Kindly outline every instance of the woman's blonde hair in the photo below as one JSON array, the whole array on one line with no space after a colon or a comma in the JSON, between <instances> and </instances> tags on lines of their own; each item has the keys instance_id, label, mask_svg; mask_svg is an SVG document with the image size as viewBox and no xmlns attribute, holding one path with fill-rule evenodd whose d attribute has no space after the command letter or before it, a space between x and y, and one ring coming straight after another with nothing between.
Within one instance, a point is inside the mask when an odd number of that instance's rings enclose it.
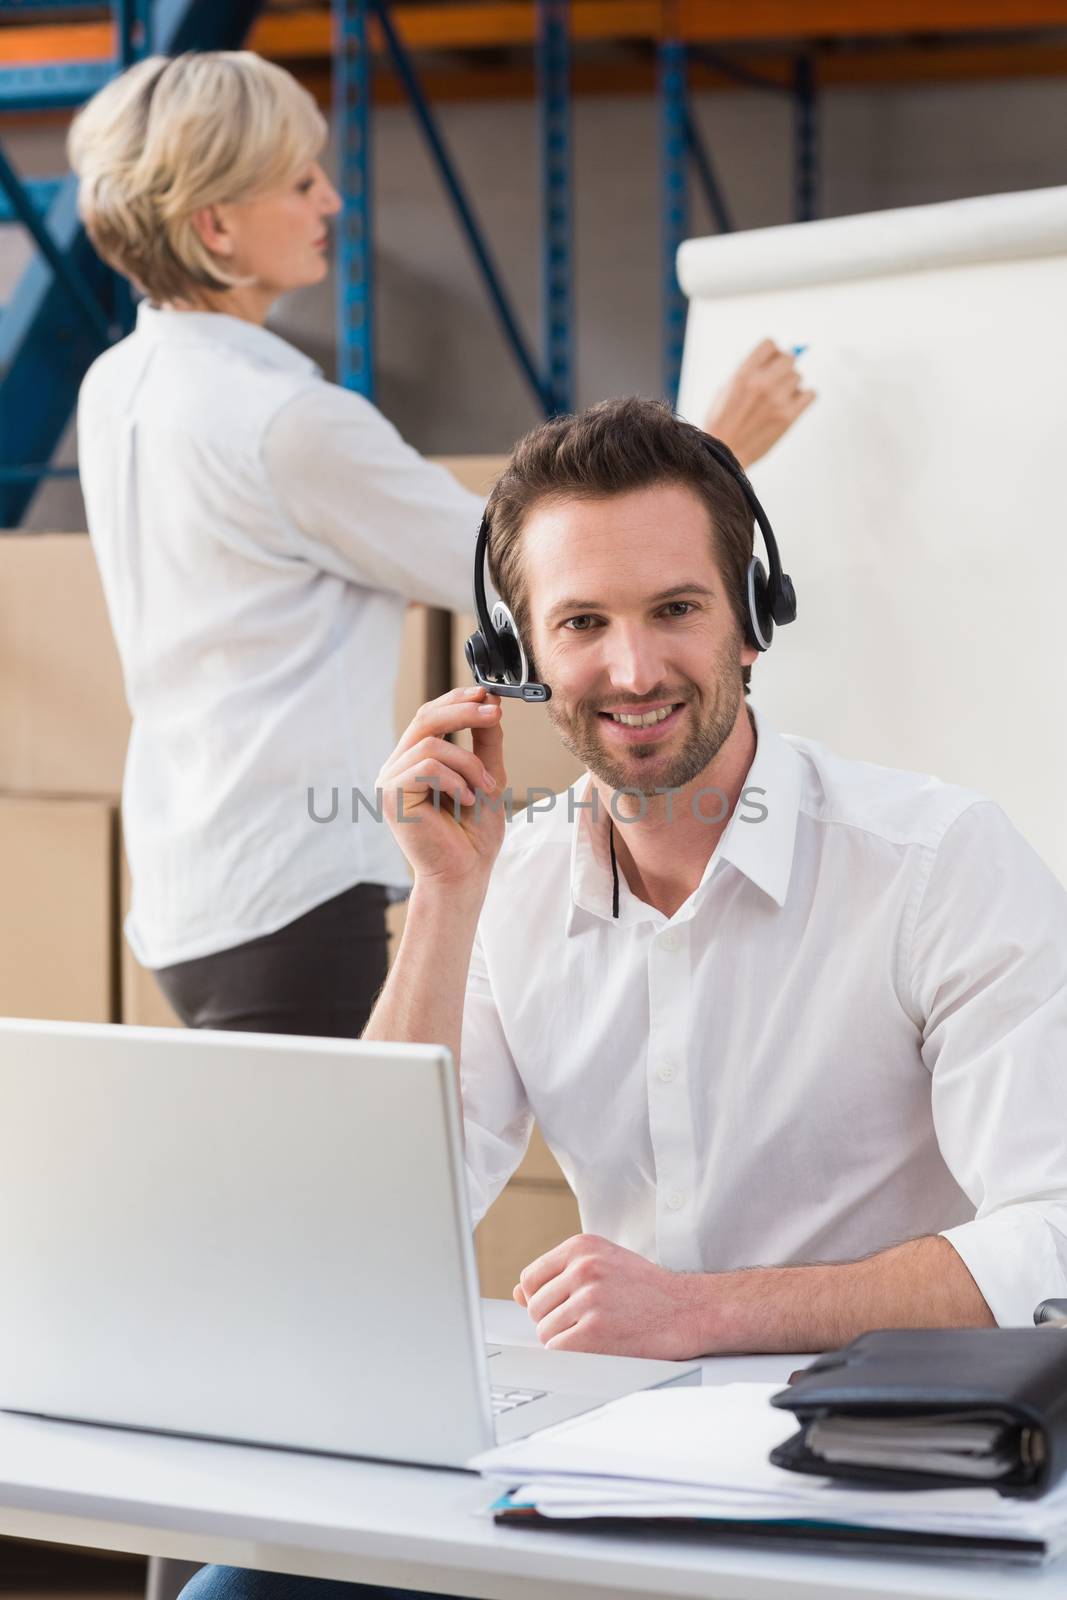
<instances>
[{"instance_id":1,"label":"woman's blonde hair","mask_svg":"<svg viewBox=\"0 0 1067 1600\"><path fill-rule=\"evenodd\" d=\"M199 209L216 203L240 201L281 186L323 149L327 126L310 94L285 70L249 51L188 53L175 58L151 57L133 66L100 90L74 118L68 138L68 158L79 179L79 212L98 254L158 302L185 297L199 289L226 290L250 281L232 273L203 243L191 219Z\"/></svg>"}]
</instances>

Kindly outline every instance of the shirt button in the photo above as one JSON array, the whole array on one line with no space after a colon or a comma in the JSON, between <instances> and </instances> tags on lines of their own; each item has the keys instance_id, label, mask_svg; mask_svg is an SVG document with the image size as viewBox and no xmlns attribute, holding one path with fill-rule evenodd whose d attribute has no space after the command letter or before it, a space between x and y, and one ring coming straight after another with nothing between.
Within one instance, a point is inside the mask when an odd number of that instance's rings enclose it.
<instances>
[{"instance_id":1,"label":"shirt button","mask_svg":"<svg viewBox=\"0 0 1067 1600\"><path fill-rule=\"evenodd\" d=\"M669 953L676 951L679 947L680 941L679 935L675 931L668 929L661 937L659 941L660 948Z\"/></svg>"},{"instance_id":2,"label":"shirt button","mask_svg":"<svg viewBox=\"0 0 1067 1600\"><path fill-rule=\"evenodd\" d=\"M657 1069L657 1076L659 1080L666 1083L672 1081L675 1076L675 1068L673 1062L665 1059L661 1061Z\"/></svg>"},{"instance_id":3,"label":"shirt button","mask_svg":"<svg viewBox=\"0 0 1067 1600\"><path fill-rule=\"evenodd\" d=\"M667 1198L666 1202L669 1209L673 1211L679 1210L684 1205L684 1196L678 1192L673 1192Z\"/></svg>"}]
</instances>

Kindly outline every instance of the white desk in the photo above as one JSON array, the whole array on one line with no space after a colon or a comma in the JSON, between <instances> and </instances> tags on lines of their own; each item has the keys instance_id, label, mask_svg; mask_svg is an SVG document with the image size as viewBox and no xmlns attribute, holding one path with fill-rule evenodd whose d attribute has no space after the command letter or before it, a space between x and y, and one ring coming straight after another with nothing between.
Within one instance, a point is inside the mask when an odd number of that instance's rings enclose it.
<instances>
[{"instance_id":1,"label":"white desk","mask_svg":"<svg viewBox=\"0 0 1067 1600\"><path fill-rule=\"evenodd\" d=\"M831 1600L927 1597L931 1600L1012 1600L1032 1595L1044 1600L1067 1593L1067 1559L1041 1572L1000 1565L897 1560L751 1549L667 1538L538 1532L496 1527L484 1513L492 1493L480 1480L466 1474L374 1464L0 1415L0 1534L470 1596L477 1600L649 1600L684 1595L709 1600ZM722 1358L706 1363L706 1382L784 1379L803 1357ZM487 1334L494 1339L534 1338L528 1316L515 1305L487 1301Z\"/></svg>"}]
</instances>

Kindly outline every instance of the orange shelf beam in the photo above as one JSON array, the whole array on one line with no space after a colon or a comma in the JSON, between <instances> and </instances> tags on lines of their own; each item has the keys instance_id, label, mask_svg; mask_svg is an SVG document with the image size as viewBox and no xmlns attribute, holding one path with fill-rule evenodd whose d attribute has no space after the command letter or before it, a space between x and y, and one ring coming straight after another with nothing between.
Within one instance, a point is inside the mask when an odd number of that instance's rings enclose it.
<instances>
[{"instance_id":1,"label":"orange shelf beam","mask_svg":"<svg viewBox=\"0 0 1067 1600\"><path fill-rule=\"evenodd\" d=\"M106 59L115 55L115 30L109 23L76 23L78 24L9 26L0 39L0 64L7 66L47 63L55 61L77 62Z\"/></svg>"},{"instance_id":2,"label":"orange shelf beam","mask_svg":"<svg viewBox=\"0 0 1067 1600\"><path fill-rule=\"evenodd\" d=\"M743 0L678 0L680 38L694 42L753 42L776 39L891 36L895 34L943 34L1026 30L1067 24L1067 4L1062 0L861 0Z\"/></svg>"},{"instance_id":3,"label":"orange shelf beam","mask_svg":"<svg viewBox=\"0 0 1067 1600\"><path fill-rule=\"evenodd\" d=\"M804 38L887 38L899 34L944 35L1067 26L1067 0L864 0L744 0L574 0L571 29L576 42L658 39L671 27L684 42L751 43ZM536 13L532 0L506 0L502 3L397 6L394 17L401 39L412 50L471 50L533 44L536 36ZM0 60L7 64L104 59L114 53L114 30L109 22L8 26L0 44ZM309 7L292 11L266 11L252 28L248 46L265 55L290 60L324 57L331 52L330 16L326 10ZM376 49L383 44L373 29Z\"/></svg>"},{"instance_id":4,"label":"orange shelf beam","mask_svg":"<svg viewBox=\"0 0 1067 1600\"><path fill-rule=\"evenodd\" d=\"M939 83L1017 78L1067 77L1067 46L1040 49L1021 47L1008 51L883 52L820 60L819 77L820 86L880 86L911 83ZM480 67L427 70L422 76L423 88L434 103L530 99L537 93L534 69L521 63ZM656 70L654 62L578 62L572 66L572 84L575 97L650 95L656 88ZM769 81L788 89L795 79L792 57L764 54L757 59L740 60ZM689 71L690 89L743 93L736 80L696 62ZM330 74L325 64L309 62L303 66L293 63L298 76L326 109L330 102ZM382 105L405 104L404 91L391 75L382 74L375 83L375 103Z\"/></svg>"}]
</instances>

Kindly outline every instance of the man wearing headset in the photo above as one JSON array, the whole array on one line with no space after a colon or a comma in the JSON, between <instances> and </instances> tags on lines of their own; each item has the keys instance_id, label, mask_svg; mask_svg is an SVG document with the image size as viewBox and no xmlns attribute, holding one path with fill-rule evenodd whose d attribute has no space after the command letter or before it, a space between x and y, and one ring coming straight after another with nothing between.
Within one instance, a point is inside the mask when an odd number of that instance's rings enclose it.
<instances>
[{"instance_id":1,"label":"man wearing headset","mask_svg":"<svg viewBox=\"0 0 1067 1600\"><path fill-rule=\"evenodd\" d=\"M935 780L841 759L812 741L782 738L745 702L751 665L796 607L767 519L732 454L652 402L618 401L547 423L519 443L489 502L476 548L478 631L467 648L478 683L422 706L379 776L387 814L415 875L402 946L363 1037L448 1044L460 1066L468 1176L475 1215L482 1215L519 1162L535 1117L578 1196L585 1231L527 1266L515 1291L548 1347L678 1359L714 1352L826 1350L870 1328L1028 1322L1037 1301L1067 1294L1067 896L991 801ZM551 807L518 815L505 836L501 696L540 700L590 775ZM210 1567L193 1578L182 1600L361 1600L407 1592ZM505 607L486 607L482 567L485 555ZM753 518L767 542L769 571L753 560ZM470 729L472 751L448 741Z\"/></svg>"},{"instance_id":2,"label":"man wearing headset","mask_svg":"<svg viewBox=\"0 0 1067 1600\"><path fill-rule=\"evenodd\" d=\"M467 647L479 683L422 707L379 776L388 817L415 875L403 943L364 1037L446 1043L460 1064L469 1188L480 1216L520 1162L535 1117L578 1197L585 1230L527 1266L515 1291L548 1347L680 1359L710 1352L828 1349L876 1326L1026 1324L1037 1301L1067 1289L1067 895L992 801L936 780L842 759L810 740L780 737L746 701L751 667L796 606L763 511L731 453L654 403L628 399L546 423L518 445L488 505L478 557L480 631ZM562 739L590 769L570 793L505 827L500 693L543 699ZM509 608L486 612L480 562L487 543L489 572ZM753 517L768 544L769 574L753 558ZM472 751L448 740L470 728Z\"/></svg>"}]
</instances>

